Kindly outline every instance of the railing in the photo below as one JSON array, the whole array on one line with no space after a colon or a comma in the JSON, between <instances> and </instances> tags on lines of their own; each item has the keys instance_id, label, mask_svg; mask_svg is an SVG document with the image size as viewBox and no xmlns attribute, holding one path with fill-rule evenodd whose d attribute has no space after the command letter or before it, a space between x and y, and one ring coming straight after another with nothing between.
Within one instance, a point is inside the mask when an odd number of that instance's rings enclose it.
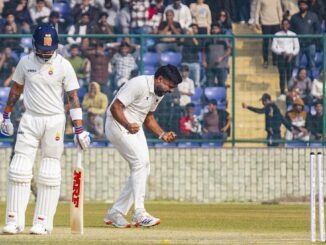
<instances>
[{"instance_id":1,"label":"railing","mask_svg":"<svg viewBox=\"0 0 326 245\"><path fill-rule=\"evenodd\" d=\"M264 68L262 65L261 43L263 39L273 38L273 35L223 35L223 38L229 40L231 48L231 54L228 61L229 65L227 83L227 104L225 109L230 113L232 120L231 132L228 138L224 141L225 145L235 146L249 146L255 144L263 145L267 143L264 119L264 115L257 115L241 108L241 101L257 107L263 107L258 100L264 92L271 94L273 101L277 102L283 114L287 111L287 106L285 102L280 100L276 100L280 90L279 85L279 74L276 66L271 65L272 57L269 46L269 58L270 64L268 68ZM209 40L213 38L221 38L221 36L205 35L198 35L194 36L186 35L175 35L171 36L159 35L124 35L120 34L111 36L94 34L85 36L77 35L60 35L60 39L64 40L68 37L78 38L79 37L97 40L112 38L119 42L125 38L129 38L138 45L139 53L137 60L140 74L148 73L146 64L144 62L144 55L148 52L155 52L155 45L163 38L175 38L178 40L196 37L200 40ZM308 36L306 35L297 35L301 43L305 43L305 40L312 39L317 44L318 58L318 65L322 71L326 71L326 63L323 56L326 52L326 35L320 35ZM326 127L325 112L323 118L323 135L321 140L310 140L305 143L316 143L325 144ZM203 82L200 86L204 89L208 88L205 82L205 70L202 66L202 58L199 56L198 63L200 64L201 80ZM0 34L0 39L17 38L31 38L31 35L10 35ZM215 142L218 140L188 139L180 139L179 142ZM282 139L273 141L276 143L284 143L289 144L295 142L305 144L300 140L285 140L283 136ZM206 112L207 98L203 95L200 106ZM167 130L172 129L170 121L169 125L162 125ZM310 77L316 76L316 70L311 70ZM152 67L157 68L163 61L159 61ZM157 142L157 139L152 139L149 134L149 142ZM307 65L307 56L306 59L302 58L303 65ZM313 109L313 104L308 104L309 111ZM323 108L326 108L326 101L324 98L323 103ZM183 62L180 60L176 65L180 65ZM325 97L325 89L323 89L323 97ZM284 134L284 128L282 128L282 137ZM182 53L181 47L177 52ZM3 141L8 141L8 139L0 139ZM167 110L166 114L172 110Z\"/></svg>"}]
</instances>

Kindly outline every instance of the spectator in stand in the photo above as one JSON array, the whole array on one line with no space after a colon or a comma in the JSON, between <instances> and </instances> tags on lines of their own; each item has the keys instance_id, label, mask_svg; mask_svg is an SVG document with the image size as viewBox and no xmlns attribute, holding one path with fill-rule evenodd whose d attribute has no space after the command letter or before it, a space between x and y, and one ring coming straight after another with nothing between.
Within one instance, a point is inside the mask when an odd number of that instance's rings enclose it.
<instances>
[{"instance_id":1,"label":"spectator in stand","mask_svg":"<svg viewBox=\"0 0 326 245\"><path fill-rule=\"evenodd\" d=\"M298 0L281 0L283 11L284 13L288 12L289 16L286 18L290 18L289 19L295 14L299 12L298 4Z\"/></svg>"},{"instance_id":2,"label":"spectator in stand","mask_svg":"<svg viewBox=\"0 0 326 245\"><path fill-rule=\"evenodd\" d=\"M262 30L262 34L267 34L265 35L271 34L273 35L279 31L283 13L280 0L257 0L256 13L255 21L257 30ZM264 68L268 68L268 58L269 42L270 38L263 38L263 47L262 51L263 59L263 64ZM273 52L273 64L276 65L276 56Z\"/></svg>"},{"instance_id":3,"label":"spectator in stand","mask_svg":"<svg viewBox=\"0 0 326 245\"><path fill-rule=\"evenodd\" d=\"M31 27L33 23L29 12L27 6L27 0L20 0L15 9L14 14L17 23L21 28L21 33L25 34L30 33L31 33Z\"/></svg>"},{"instance_id":4,"label":"spectator in stand","mask_svg":"<svg viewBox=\"0 0 326 245\"><path fill-rule=\"evenodd\" d=\"M131 8L131 2L130 2L127 0L122 0L125 2L123 7L120 11L119 15L118 16L118 20L119 26L121 29L121 31L120 32L124 34L129 34L130 31L129 31L131 23L131 12L130 14Z\"/></svg>"},{"instance_id":5,"label":"spectator in stand","mask_svg":"<svg viewBox=\"0 0 326 245\"><path fill-rule=\"evenodd\" d=\"M48 22L54 26L57 32L57 33L64 34L67 32L67 27L68 23L63 19L60 19L60 14L58 12L54 11L53 10L50 14Z\"/></svg>"},{"instance_id":6,"label":"spectator in stand","mask_svg":"<svg viewBox=\"0 0 326 245\"><path fill-rule=\"evenodd\" d=\"M228 12L227 11L222 9L219 13L217 22L219 22L222 28L222 33L225 34L232 34L232 23Z\"/></svg>"},{"instance_id":7,"label":"spectator in stand","mask_svg":"<svg viewBox=\"0 0 326 245\"><path fill-rule=\"evenodd\" d=\"M281 94L279 99L285 101L286 97L285 92L285 84L288 84L292 76L293 69L294 65L294 61L300 50L299 41L294 32L289 31L290 23L288 19L283 19L282 22L281 31L276 33L272 43L272 50L277 56L277 64L279 73L280 85L280 90ZM286 38L282 36L290 36L294 38ZM276 37L281 36L283 37Z\"/></svg>"},{"instance_id":8,"label":"spectator in stand","mask_svg":"<svg viewBox=\"0 0 326 245\"><path fill-rule=\"evenodd\" d=\"M94 22L98 20L99 14L99 10L95 7L91 5L91 0L82 0L82 3L80 4L76 4L71 11L71 14L74 19L74 23L78 23L81 19L83 16L83 14L87 13L90 18L90 22Z\"/></svg>"},{"instance_id":9,"label":"spectator in stand","mask_svg":"<svg viewBox=\"0 0 326 245\"><path fill-rule=\"evenodd\" d=\"M121 5L119 0L101 0L97 1L95 0L94 2L94 6L101 11L105 12L108 16L107 21L109 25L109 26L113 28L113 33L118 33L118 23L119 25L118 16L120 15L119 11L120 12Z\"/></svg>"},{"instance_id":10,"label":"spectator in stand","mask_svg":"<svg viewBox=\"0 0 326 245\"><path fill-rule=\"evenodd\" d=\"M316 14L308 10L309 9L308 0L300 0L298 1L300 12L292 16L291 21L291 30L298 35L302 35L303 34L307 35L320 34L320 24L318 18ZM308 61L308 68L311 74L315 67L315 62L316 46L317 40L312 38L305 38L303 39L299 39L300 45L300 52L296 59L296 66L299 67L300 65L300 58L304 53Z\"/></svg>"},{"instance_id":11,"label":"spectator in stand","mask_svg":"<svg viewBox=\"0 0 326 245\"><path fill-rule=\"evenodd\" d=\"M297 96L303 100L305 104L311 106L312 104L312 99L311 92L312 84L310 79L307 75L307 70L304 68L300 68L297 75L291 78L291 79L288 84L288 90L289 92L287 98L287 104L291 104L296 98Z\"/></svg>"},{"instance_id":12,"label":"spectator in stand","mask_svg":"<svg viewBox=\"0 0 326 245\"><path fill-rule=\"evenodd\" d=\"M272 100L270 95L266 93L264 93L261 98L262 103L264 107L262 108L258 108L250 106L245 103L242 103L242 107L256 113L261 114L265 114L265 129L267 133L267 145L270 146L278 146L279 144L278 140L281 140L281 126L282 124L289 130L294 132L294 129L289 121L286 120L282 115L279 108L277 106Z\"/></svg>"},{"instance_id":13,"label":"spectator in stand","mask_svg":"<svg viewBox=\"0 0 326 245\"><path fill-rule=\"evenodd\" d=\"M33 7L29 9L31 18L33 22L34 25L36 25L46 21L50 15L51 10L47 7L44 0L36 0L36 5Z\"/></svg>"},{"instance_id":14,"label":"spectator in stand","mask_svg":"<svg viewBox=\"0 0 326 245\"><path fill-rule=\"evenodd\" d=\"M112 69L113 74L114 74L117 87L121 86L131 78L131 74L136 71L138 67L137 66L135 58L130 54L131 48L130 44L126 42L122 42L119 47L119 49L118 53L114 54L114 55L111 61Z\"/></svg>"},{"instance_id":15,"label":"spectator in stand","mask_svg":"<svg viewBox=\"0 0 326 245\"><path fill-rule=\"evenodd\" d=\"M193 96L195 92L195 88L193 80L192 81L189 77L189 68L187 65L183 65L180 70L180 73L182 77L182 81L179 85L178 83L178 90L180 94L180 105L181 107L185 107L187 104L191 102L191 96Z\"/></svg>"},{"instance_id":16,"label":"spectator in stand","mask_svg":"<svg viewBox=\"0 0 326 245\"><path fill-rule=\"evenodd\" d=\"M4 48L3 52L0 58L0 87L7 87L11 86L11 79L17 65L17 61L12 57L12 49L9 47L5 47L7 48Z\"/></svg>"},{"instance_id":17,"label":"spectator in stand","mask_svg":"<svg viewBox=\"0 0 326 245\"><path fill-rule=\"evenodd\" d=\"M162 22L164 13L165 7L163 3L163 0L154 0L156 1L152 1L148 11L149 11L149 15L148 24L151 28L151 33L153 34L157 34L158 32L158 28L161 23Z\"/></svg>"},{"instance_id":18,"label":"spectator in stand","mask_svg":"<svg viewBox=\"0 0 326 245\"><path fill-rule=\"evenodd\" d=\"M17 38L4 38L6 39L2 39L0 43L0 46L2 50L7 47L9 47L13 50L17 51L21 51L22 49L19 44L20 44L20 40ZM18 34L16 33L15 33L12 25L6 22L3 28L3 34Z\"/></svg>"},{"instance_id":19,"label":"spectator in stand","mask_svg":"<svg viewBox=\"0 0 326 245\"><path fill-rule=\"evenodd\" d=\"M255 23L255 17L257 2L257 0L251 0L250 3L250 19L248 20L248 24L250 25L254 25Z\"/></svg>"},{"instance_id":20,"label":"spectator in stand","mask_svg":"<svg viewBox=\"0 0 326 245\"><path fill-rule=\"evenodd\" d=\"M201 40L196 38L195 35L199 34L198 33L198 25L196 24L192 24L190 25L191 29L190 29L187 34L195 37L187 38L181 39L182 51L182 65L185 65L189 67L190 77L195 83L198 88L200 85L200 68L199 59L198 55L201 50L200 48Z\"/></svg>"},{"instance_id":21,"label":"spectator in stand","mask_svg":"<svg viewBox=\"0 0 326 245\"><path fill-rule=\"evenodd\" d=\"M286 140L297 140L308 141L309 139L309 133L307 127L308 114L304 109L304 103L302 99L298 98L293 102L293 108L289 111L286 113L286 117L287 121L291 122L291 125L296 127L300 130L299 131L294 131L287 130L285 136Z\"/></svg>"},{"instance_id":22,"label":"spectator in stand","mask_svg":"<svg viewBox=\"0 0 326 245\"><path fill-rule=\"evenodd\" d=\"M71 35L77 34L81 35L85 35L90 34L93 32L93 27L90 21L90 16L88 12L84 12L86 13L83 13L81 18L79 22L69 28L68 34ZM77 38L72 37L68 37L67 40L69 44L77 44L79 45L81 43L82 39L81 37L75 37Z\"/></svg>"},{"instance_id":23,"label":"spectator in stand","mask_svg":"<svg viewBox=\"0 0 326 245\"><path fill-rule=\"evenodd\" d=\"M201 125L198 118L194 113L195 109L195 104L191 103L187 103L185 107L186 113L187 114L180 118L180 132L182 136L182 138L191 139L197 139L201 138Z\"/></svg>"},{"instance_id":24,"label":"spectator in stand","mask_svg":"<svg viewBox=\"0 0 326 245\"><path fill-rule=\"evenodd\" d=\"M156 46L156 52L161 53L168 49L170 50L179 51L179 47L177 42L177 38L173 37L173 34L177 35L182 33L181 32L181 27L180 23L175 21L174 18L174 12L171 10L167 10L165 13L166 17L166 21L163 21L160 25L158 29L158 33L164 35L168 37L160 38L159 42Z\"/></svg>"},{"instance_id":25,"label":"spectator in stand","mask_svg":"<svg viewBox=\"0 0 326 245\"><path fill-rule=\"evenodd\" d=\"M91 28L93 33L96 34L102 34L111 35L115 32L113 32L113 28L108 24L108 15L106 12L102 12L99 16L99 19L97 20L95 25ZM106 40L104 41L108 42L112 41L112 38L106 38L101 40Z\"/></svg>"},{"instance_id":26,"label":"spectator in stand","mask_svg":"<svg viewBox=\"0 0 326 245\"><path fill-rule=\"evenodd\" d=\"M85 116L85 130L86 130L90 133L90 137L91 137L94 139L103 139L104 137L104 122L103 118L98 116L97 114L90 112Z\"/></svg>"},{"instance_id":27,"label":"spectator in stand","mask_svg":"<svg viewBox=\"0 0 326 245\"><path fill-rule=\"evenodd\" d=\"M231 118L228 112L224 110L217 109L217 102L214 98L208 102L208 111L205 115L204 113L203 122L203 133L202 137L205 139L213 139L226 140L230 133L231 123Z\"/></svg>"},{"instance_id":28,"label":"spectator in stand","mask_svg":"<svg viewBox=\"0 0 326 245\"><path fill-rule=\"evenodd\" d=\"M204 3L206 1L204 0L197 0L197 2L190 5L190 9L194 23L196 23L197 24L199 28L198 33L201 34L209 34L210 32L210 27L212 22L212 18L210 9L208 5Z\"/></svg>"},{"instance_id":29,"label":"spectator in stand","mask_svg":"<svg viewBox=\"0 0 326 245\"><path fill-rule=\"evenodd\" d=\"M99 41L98 41L96 45L95 50L90 50L86 51L86 57L90 62L91 66L90 79L91 81L95 81L100 84L101 90L101 92L105 94L109 97L110 94L111 96L111 92L108 85L109 77L109 63L112 57L113 56L109 53L105 52L105 46L103 42Z\"/></svg>"},{"instance_id":30,"label":"spectator in stand","mask_svg":"<svg viewBox=\"0 0 326 245\"><path fill-rule=\"evenodd\" d=\"M313 101L316 102L318 100L322 100L324 95L323 94L323 90L324 74L323 70L321 70L319 76L319 77L314 78L313 83L312 81L311 94L313 98Z\"/></svg>"},{"instance_id":31,"label":"spectator in stand","mask_svg":"<svg viewBox=\"0 0 326 245\"><path fill-rule=\"evenodd\" d=\"M15 34L20 34L21 32L20 26L17 24L15 16L13 13L8 13L6 16L5 26L6 25L10 25L11 27L12 33Z\"/></svg>"},{"instance_id":32,"label":"spectator in stand","mask_svg":"<svg viewBox=\"0 0 326 245\"><path fill-rule=\"evenodd\" d=\"M233 5L232 11L231 13L233 21L238 22L241 24L243 24L247 23L250 18L250 0L233 0Z\"/></svg>"},{"instance_id":33,"label":"spectator in stand","mask_svg":"<svg viewBox=\"0 0 326 245\"><path fill-rule=\"evenodd\" d=\"M131 11L130 9L131 16L131 20L130 33L133 34L142 34L150 32L148 31L147 22L149 14L148 10L150 5L148 0L134 0L132 1L131 2Z\"/></svg>"},{"instance_id":34,"label":"spectator in stand","mask_svg":"<svg viewBox=\"0 0 326 245\"><path fill-rule=\"evenodd\" d=\"M66 59L70 62L76 73L80 86L86 86L88 85L87 80L88 69L87 69L89 65L88 64L88 60L84 58L81 57L79 53L79 46L74 44L70 46L70 52L71 56L68 58Z\"/></svg>"},{"instance_id":35,"label":"spectator in stand","mask_svg":"<svg viewBox=\"0 0 326 245\"><path fill-rule=\"evenodd\" d=\"M104 115L108 105L108 99L106 95L100 92L100 87L98 83L96 82L91 82L89 87L89 91L84 97L82 105L83 111L87 112L88 123L86 127L87 127L91 128L94 136L99 138L103 136L104 127L103 129L103 127Z\"/></svg>"},{"instance_id":36,"label":"spectator in stand","mask_svg":"<svg viewBox=\"0 0 326 245\"><path fill-rule=\"evenodd\" d=\"M187 32L186 31L189 27L192 22L192 18L190 9L185 5L181 3L181 0L174 0L174 3L167 6L165 10L165 16L164 20L168 19L167 18L166 12L171 9L174 13L174 20L178 22L180 25L183 31Z\"/></svg>"},{"instance_id":37,"label":"spectator in stand","mask_svg":"<svg viewBox=\"0 0 326 245\"><path fill-rule=\"evenodd\" d=\"M207 82L207 86L216 86L225 87L225 74L228 68L228 58L231 53L231 47L227 38L219 37L210 38L206 41L203 54L203 65L206 69ZM211 34L214 35L222 35L222 26L218 23L212 23ZM217 79L217 84L215 83L215 79Z\"/></svg>"},{"instance_id":38,"label":"spectator in stand","mask_svg":"<svg viewBox=\"0 0 326 245\"><path fill-rule=\"evenodd\" d=\"M314 115L309 114L307 126L307 129L310 133L310 140L316 140L321 141L323 138L323 104L322 100L317 100L314 104L316 112L316 114Z\"/></svg>"},{"instance_id":39,"label":"spectator in stand","mask_svg":"<svg viewBox=\"0 0 326 245\"><path fill-rule=\"evenodd\" d=\"M322 23L323 20L325 16L324 17L325 11L325 7L323 3L319 0L309 0L310 7L310 11L315 13L318 17L319 18L319 22Z\"/></svg>"}]
</instances>

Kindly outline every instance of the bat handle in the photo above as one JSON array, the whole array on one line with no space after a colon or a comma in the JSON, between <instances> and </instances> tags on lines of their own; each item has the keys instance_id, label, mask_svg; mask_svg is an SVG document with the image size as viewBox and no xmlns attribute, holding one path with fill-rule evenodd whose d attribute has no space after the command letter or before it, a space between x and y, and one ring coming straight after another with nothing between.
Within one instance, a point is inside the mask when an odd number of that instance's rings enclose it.
<instances>
[{"instance_id":1,"label":"bat handle","mask_svg":"<svg viewBox=\"0 0 326 245\"><path fill-rule=\"evenodd\" d=\"M78 168L82 168L82 153L83 155L82 150L79 150L78 148L77 153L77 158L76 167Z\"/></svg>"}]
</instances>

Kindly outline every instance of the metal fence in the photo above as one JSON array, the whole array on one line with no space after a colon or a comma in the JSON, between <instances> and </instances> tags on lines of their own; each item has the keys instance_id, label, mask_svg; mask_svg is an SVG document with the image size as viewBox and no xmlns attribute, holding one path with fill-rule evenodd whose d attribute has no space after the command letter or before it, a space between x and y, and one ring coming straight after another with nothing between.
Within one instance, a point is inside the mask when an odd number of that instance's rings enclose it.
<instances>
[{"instance_id":1,"label":"metal fence","mask_svg":"<svg viewBox=\"0 0 326 245\"><path fill-rule=\"evenodd\" d=\"M67 38L82 38L83 42L79 44L83 53L87 49L93 49L100 41L104 43L109 55L119 51L119 45L122 41L130 43L133 56L138 66L137 73L132 72L131 76L139 74L153 75L156 69L161 65L169 63L180 67L186 64L190 69L190 78L194 79L195 93L185 101L195 103L194 112L203 130L203 121L208 110L207 104L212 99L216 99L218 109L229 113L232 122L226 138L220 139L205 138L203 132L182 137L180 130L180 121L186 110L185 104L180 103L180 94L176 93L167 96L158 109L156 115L159 122L165 130L176 130L180 136L179 142L189 142L194 144L206 142L219 143L226 146L262 146L268 143L264 114L256 114L243 108L243 103L256 107L263 108L260 99L264 93L269 93L283 116L289 115L288 111L293 110L293 100L303 94L292 93L285 82L285 96L280 96L280 77L279 72L282 67L280 60L280 55L274 57L271 48L271 39L267 50L268 64L264 63L262 48L262 42L274 37L269 35L197 35L193 36L185 35L117 35L109 36L98 35L74 36L60 35L62 45L59 51L66 56L69 52L69 45ZM293 57L291 67L287 70L292 74L288 78L294 82L303 78L297 75L300 68L306 68L306 80L310 80L310 85L317 79L324 85L324 79L320 78L320 73L326 70L324 59L326 37L321 35L313 36L298 36L300 44L301 53ZM304 138L296 134L292 139L284 136L288 133L285 127L281 126L280 139L274 139L272 143L281 143L290 146L305 146L311 144L321 144L325 143L326 126L323 114L322 123L322 133L316 137L310 137L311 129L309 129L309 137ZM20 56L30 52L32 46L31 37L27 35L6 35L0 34L1 43L12 47L14 51L13 56L18 60ZM301 122L308 121L316 112L315 105L318 99L311 95L311 86L304 93L309 95L303 97L305 117ZM115 91L121 84L117 83L117 78L113 68L110 72L107 84L109 88L108 96L110 101ZM206 67L205 62L219 57L223 52L227 55L228 49L230 53L217 63L224 65L216 65L213 70L217 67L218 71L209 70L210 64ZM156 142L152 135L148 133L149 142ZM193 39L198 40L198 45L190 45ZM197 62L190 59L197 53ZM322 100L323 108L326 108L326 101ZM91 81L86 81L85 92L87 92L87 84ZM322 88L322 98L326 92ZM5 94L0 99L5 100ZM302 127L308 127L305 123Z\"/></svg>"}]
</instances>

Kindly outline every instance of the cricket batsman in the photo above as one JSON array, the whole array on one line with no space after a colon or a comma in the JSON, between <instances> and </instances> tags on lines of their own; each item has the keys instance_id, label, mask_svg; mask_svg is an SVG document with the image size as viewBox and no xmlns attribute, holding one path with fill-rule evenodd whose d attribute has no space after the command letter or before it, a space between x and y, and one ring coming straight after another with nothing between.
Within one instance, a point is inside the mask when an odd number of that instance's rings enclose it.
<instances>
[{"instance_id":1,"label":"cricket batsman","mask_svg":"<svg viewBox=\"0 0 326 245\"><path fill-rule=\"evenodd\" d=\"M38 146L41 145L42 157L37 180L38 184L37 198L33 223L30 233L41 235L50 233L53 228L53 219L59 199L61 178L61 171L60 160L63 150L63 144L65 121L63 93L67 92L70 109L70 115L75 128L75 142L81 149L86 150L90 143L89 133L84 130L82 124L82 112L77 94L79 87L76 75L70 63L57 52L58 44L58 36L54 27L49 24L43 24L38 26L33 34L33 52L20 60L13 75L11 89L7 103L3 113L3 119L0 130L2 134L9 136L13 135L14 129L10 119L10 115L16 102L23 92L26 111L21 120L17 134L17 140L14 151L15 153L9 167L6 215L6 219L3 233L14 234L22 232L25 226L25 212L29 199L33 165Z\"/></svg>"},{"instance_id":2,"label":"cricket batsman","mask_svg":"<svg viewBox=\"0 0 326 245\"><path fill-rule=\"evenodd\" d=\"M105 128L106 136L119 152L125 160L129 163L130 173L129 178L118 199L114 204L112 208L108 210L104 218L104 222L119 228L126 228L132 226L124 217L134 203L134 210L132 220L132 225L149 227L160 224L160 219L154 217L145 211L144 204L146 185L150 170L149 152L144 132L142 128L143 124L156 136L166 142L174 141L177 135L173 132L164 132L154 117L154 112L160 102L163 98L164 94L172 92L183 79L174 65L167 65L159 68L156 72L154 76L139 76L132 79L125 83L112 102L107 111L107 118Z\"/></svg>"}]
</instances>

